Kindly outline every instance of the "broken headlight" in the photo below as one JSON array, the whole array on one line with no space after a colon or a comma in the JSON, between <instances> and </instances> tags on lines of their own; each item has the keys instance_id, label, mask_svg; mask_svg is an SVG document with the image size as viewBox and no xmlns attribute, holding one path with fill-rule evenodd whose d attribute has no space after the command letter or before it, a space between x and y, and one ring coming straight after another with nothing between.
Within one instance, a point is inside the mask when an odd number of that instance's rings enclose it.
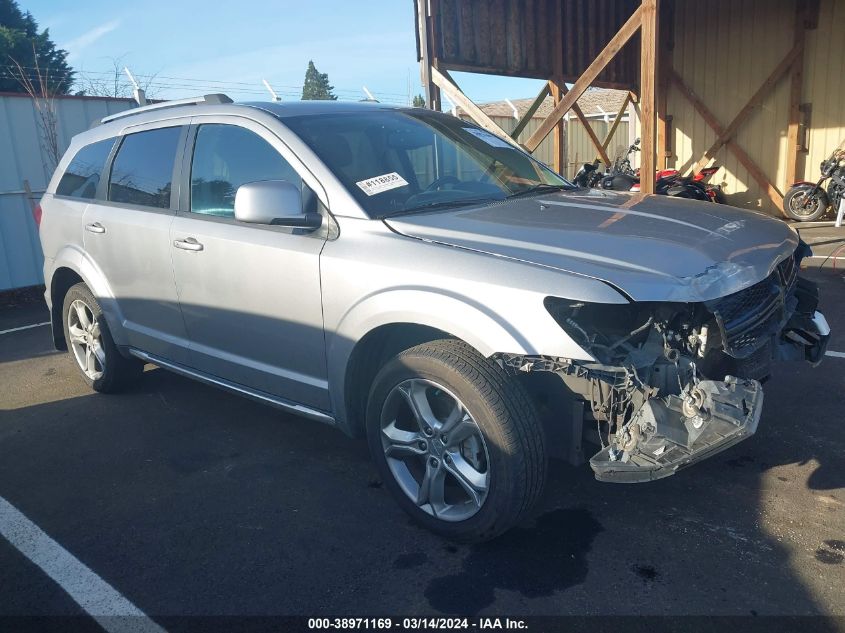
<instances>
[{"instance_id":1,"label":"broken headlight","mask_svg":"<svg viewBox=\"0 0 845 633\"><path fill-rule=\"evenodd\" d=\"M667 347L685 353L693 353L706 345L707 327L700 324L708 317L697 304L654 302L639 302L624 304L603 304L574 301L548 296L544 302L547 310L566 333L578 344L604 364L617 364L641 347L655 331L661 336Z\"/></svg>"}]
</instances>

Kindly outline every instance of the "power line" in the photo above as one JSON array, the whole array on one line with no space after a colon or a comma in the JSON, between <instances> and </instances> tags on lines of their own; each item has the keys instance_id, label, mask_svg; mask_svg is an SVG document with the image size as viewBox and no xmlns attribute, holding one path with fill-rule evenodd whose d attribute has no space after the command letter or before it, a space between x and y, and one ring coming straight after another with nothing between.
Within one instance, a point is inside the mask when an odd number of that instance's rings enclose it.
<instances>
[{"instance_id":1,"label":"power line","mask_svg":"<svg viewBox=\"0 0 845 633\"><path fill-rule=\"evenodd\" d=\"M200 87L211 87L216 86L220 89L230 88L234 91L241 92L249 92L257 94L266 94L265 90L257 88L258 82L249 82L233 80L225 80L205 79L143 73L135 73L138 79L150 86L154 84L169 88L191 88L193 83ZM75 83L79 83L79 79L93 79L103 81L98 76L111 79L119 76L120 72L108 71L73 70ZM408 99L406 93L387 92L379 91L377 95L380 101L392 98L404 102ZM361 91L356 89L335 88L334 92L339 95L362 96ZM278 87L280 92L291 91L301 92L302 86L273 83ZM27 70L49 74L50 68L37 68L33 66L21 66L20 70ZM0 64L0 68L4 68L11 71L19 71L17 66L8 64L4 65ZM123 78L119 77L120 84L126 83ZM244 89L234 87L244 85Z\"/></svg>"}]
</instances>

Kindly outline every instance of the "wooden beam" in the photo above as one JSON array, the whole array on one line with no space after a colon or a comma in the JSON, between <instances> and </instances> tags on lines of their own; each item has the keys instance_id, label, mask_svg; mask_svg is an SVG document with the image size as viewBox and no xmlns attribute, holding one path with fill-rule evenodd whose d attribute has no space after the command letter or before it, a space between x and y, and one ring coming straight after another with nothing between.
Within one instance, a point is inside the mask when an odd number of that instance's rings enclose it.
<instances>
[{"instance_id":1,"label":"wooden beam","mask_svg":"<svg viewBox=\"0 0 845 633\"><path fill-rule=\"evenodd\" d=\"M427 9L428 5L427 0L417 0L416 7L418 35L420 58L420 79L425 92L426 108L440 110L440 99L439 90L431 79L431 70L433 63L432 42L430 30L430 20Z\"/></svg>"},{"instance_id":2,"label":"wooden beam","mask_svg":"<svg viewBox=\"0 0 845 633\"><path fill-rule=\"evenodd\" d=\"M655 179L656 163L655 159L656 139L656 72L659 61L657 57L657 39L659 0L641 0L641 59L640 76L641 138L640 189L643 194L653 194L655 190Z\"/></svg>"},{"instance_id":3,"label":"wooden beam","mask_svg":"<svg viewBox=\"0 0 845 633\"><path fill-rule=\"evenodd\" d=\"M453 103L461 108L480 126L490 132L510 142L515 144L511 137L474 103L465 95L445 70L442 71L432 66L431 71L432 81L446 94Z\"/></svg>"},{"instance_id":4,"label":"wooden beam","mask_svg":"<svg viewBox=\"0 0 845 633\"><path fill-rule=\"evenodd\" d=\"M560 120L554 130L553 137L553 169L558 173L563 175L566 168L566 131L564 121ZM550 89L554 104L557 105L561 100L564 93L559 85L550 80L547 84Z\"/></svg>"},{"instance_id":5,"label":"wooden beam","mask_svg":"<svg viewBox=\"0 0 845 633\"><path fill-rule=\"evenodd\" d=\"M577 102L572 105L571 109L584 127L586 133L590 139L596 150L598 158L607 166L611 165L605 149L601 142L598 138L588 119L584 114ZM568 94L562 84L561 87L564 95Z\"/></svg>"},{"instance_id":6,"label":"wooden beam","mask_svg":"<svg viewBox=\"0 0 845 633\"><path fill-rule=\"evenodd\" d=\"M554 108L560 103L565 93L565 83L559 78L563 73L564 56L563 47L563 11L562 2L556 2L554 8L554 23L551 31L554 37L553 46L553 58L552 63L554 80L547 82L553 98ZM567 122L562 116L557 122L554 128L553 143L553 164L555 171L564 176L568 166Z\"/></svg>"},{"instance_id":7,"label":"wooden beam","mask_svg":"<svg viewBox=\"0 0 845 633\"><path fill-rule=\"evenodd\" d=\"M547 80L552 76L557 76L551 69L545 70L532 69L528 70L517 70L452 61L448 62L437 60L439 69L446 70L498 76L515 77L522 79L530 79ZM621 82L597 81L592 86L610 89L627 91L632 89L632 85ZM562 79L567 83L573 83L579 78L563 75Z\"/></svg>"},{"instance_id":8,"label":"wooden beam","mask_svg":"<svg viewBox=\"0 0 845 633\"><path fill-rule=\"evenodd\" d=\"M567 94L526 142L525 145L528 150L533 152L561 119L566 114L609 63L640 27L641 23L642 7L638 7L636 10L574 84Z\"/></svg>"},{"instance_id":9,"label":"wooden beam","mask_svg":"<svg viewBox=\"0 0 845 633\"><path fill-rule=\"evenodd\" d=\"M657 117L656 144L656 168L660 170L668 168L671 155L669 139L671 132L670 118L668 114L668 81L666 69L672 66L671 44L672 34L674 30L674 2L662 2L657 13L658 18L657 51L658 66L655 70L656 76L656 113Z\"/></svg>"},{"instance_id":10,"label":"wooden beam","mask_svg":"<svg viewBox=\"0 0 845 633\"><path fill-rule=\"evenodd\" d=\"M742 147L730 138L724 144L736 156L738 160L754 179L777 208L782 209L783 195ZM698 113L713 130L717 136L723 135L726 130L702 101L683 81L677 74L670 74L673 83L679 91L691 104Z\"/></svg>"},{"instance_id":11,"label":"wooden beam","mask_svg":"<svg viewBox=\"0 0 845 633\"><path fill-rule=\"evenodd\" d=\"M793 65L798 57L803 54L803 42L792 48L730 123L717 138L712 145L694 165L691 173L696 173L706 166L724 144L735 135L739 128L751 114L770 93L780 80ZM675 71L670 69L669 76L670 80L677 85L678 80L682 81Z\"/></svg>"},{"instance_id":12,"label":"wooden beam","mask_svg":"<svg viewBox=\"0 0 845 633\"><path fill-rule=\"evenodd\" d=\"M550 87L548 83L545 83L537 96L523 116L519 120L510 135L515 140L528 124L544 101L550 94Z\"/></svg>"},{"instance_id":13,"label":"wooden beam","mask_svg":"<svg viewBox=\"0 0 845 633\"><path fill-rule=\"evenodd\" d=\"M795 47L800 47L801 53L797 56L790 69L790 101L788 117L787 144L786 187L791 186L796 180L799 156L801 151L799 144L799 137L801 118L801 113L800 109L803 97L803 83L804 55L807 17L806 12L806 4L799 0L796 4L796 15L794 41Z\"/></svg>"},{"instance_id":14,"label":"wooden beam","mask_svg":"<svg viewBox=\"0 0 845 633\"><path fill-rule=\"evenodd\" d=\"M601 143L602 148L606 151L623 117L627 110L630 99L630 92L625 97L622 104L613 121L604 140Z\"/></svg>"}]
</instances>

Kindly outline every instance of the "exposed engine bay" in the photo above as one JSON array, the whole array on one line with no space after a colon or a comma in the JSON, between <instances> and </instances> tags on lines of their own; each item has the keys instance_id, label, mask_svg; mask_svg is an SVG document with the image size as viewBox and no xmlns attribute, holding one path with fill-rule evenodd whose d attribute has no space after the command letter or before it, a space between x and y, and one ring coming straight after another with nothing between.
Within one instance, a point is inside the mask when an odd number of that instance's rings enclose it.
<instances>
[{"instance_id":1,"label":"exposed engine bay","mask_svg":"<svg viewBox=\"0 0 845 633\"><path fill-rule=\"evenodd\" d=\"M498 361L511 372L552 372L562 381L575 402L583 403L583 414L574 423L586 440L597 439L599 451L589 460L598 480L621 482L647 481L672 475L681 468L719 452L755 433L764 401L761 384L770 374L773 360L804 360L818 364L824 353L830 328L817 310L818 291L814 284L797 276L802 250L800 246L796 254L780 263L768 278L739 292L713 301L698 303L667 303L591 304L548 297L546 307L563 329L596 360L592 362L545 357L499 355Z\"/></svg>"}]
</instances>

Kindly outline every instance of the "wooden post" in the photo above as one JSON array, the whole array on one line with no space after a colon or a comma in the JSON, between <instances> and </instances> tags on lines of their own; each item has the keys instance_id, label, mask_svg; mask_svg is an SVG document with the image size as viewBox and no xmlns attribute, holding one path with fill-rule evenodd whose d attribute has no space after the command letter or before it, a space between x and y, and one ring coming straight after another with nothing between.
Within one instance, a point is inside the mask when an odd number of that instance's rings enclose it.
<instances>
[{"instance_id":1,"label":"wooden post","mask_svg":"<svg viewBox=\"0 0 845 633\"><path fill-rule=\"evenodd\" d=\"M787 157L785 190L795 182L798 169L798 161L801 148L799 144L799 134L801 118L800 106L802 101L803 85L804 54L806 34L806 4L800 0L796 1L796 15L794 41L794 48L800 49L800 53L795 57L790 70L791 76L789 115L787 135Z\"/></svg>"},{"instance_id":2,"label":"wooden post","mask_svg":"<svg viewBox=\"0 0 845 633\"><path fill-rule=\"evenodd\" d=\"M553 137L553 169L558 173L563 175L566 168L566 141L564 131L565 119L561 119L555 127ZM561 101L563 93L560 86L552 80L548 83L555 107Z\"/></svg>"},{"instance_id":3,"label":"wooden post","mask_svg":"<svg viewBox=\"0 0 845 633\"><path fill-rule=\"evenodd\" d=\"M642 115L641 122L641 149L640 182L641 192L645 194L653 194L655 190L656 111L656 101L655 78L658 62L656 52L657 47L658 7L659 0L642 0L641 9L642 22L641 35L640 106Z\"/></svg>"},{"instance_id":4,"label":"wooden post","mask_svg":"<svg viewBox=\"0 0 845 633\"><path fill-rule=\"evenodd\" d=\"M441 107L441 101L439 89L432 79L431 73L434 63L434 56L432 30L432 19L428 13L428 0L417 0L418 32L421 58L420 62L421 82L425 91L426 107L439 111Z\"/></svg>"},{"instance_id":5,"label":"wooden post","mask_svg":"<svg viewBox=\"0 0 845 633\"><path fill-rule=\"evenodd\" d=\"M673 42L675 7L674 2L666 2L661 4L657 13L658 17L658 66L656 70L657 110L657 157L656 168L660 170L669 168L672 156L671 129L672 118L668 113L668 91L669 83L667 70L672 67L671 57L674 46Z\"/></svg>"},{"instance_id":6,"label":"wooden post","mask_svg":"<svg viewBox=\"0 0 845 633\"><path fill-rule=\"evenodd\" d=\"M548 84L553 100L553 109L557 107L565 94L565 86L561 79L563 72L563 17L562 2L555 2L555 22L552 32L555 38L553 45L554 55L552 62L554 77ZM564 175L567 167L567 140L565 132L566 121L562 116L554 127L553 169L559 174Z\"/></svg>"}]
</instances>

